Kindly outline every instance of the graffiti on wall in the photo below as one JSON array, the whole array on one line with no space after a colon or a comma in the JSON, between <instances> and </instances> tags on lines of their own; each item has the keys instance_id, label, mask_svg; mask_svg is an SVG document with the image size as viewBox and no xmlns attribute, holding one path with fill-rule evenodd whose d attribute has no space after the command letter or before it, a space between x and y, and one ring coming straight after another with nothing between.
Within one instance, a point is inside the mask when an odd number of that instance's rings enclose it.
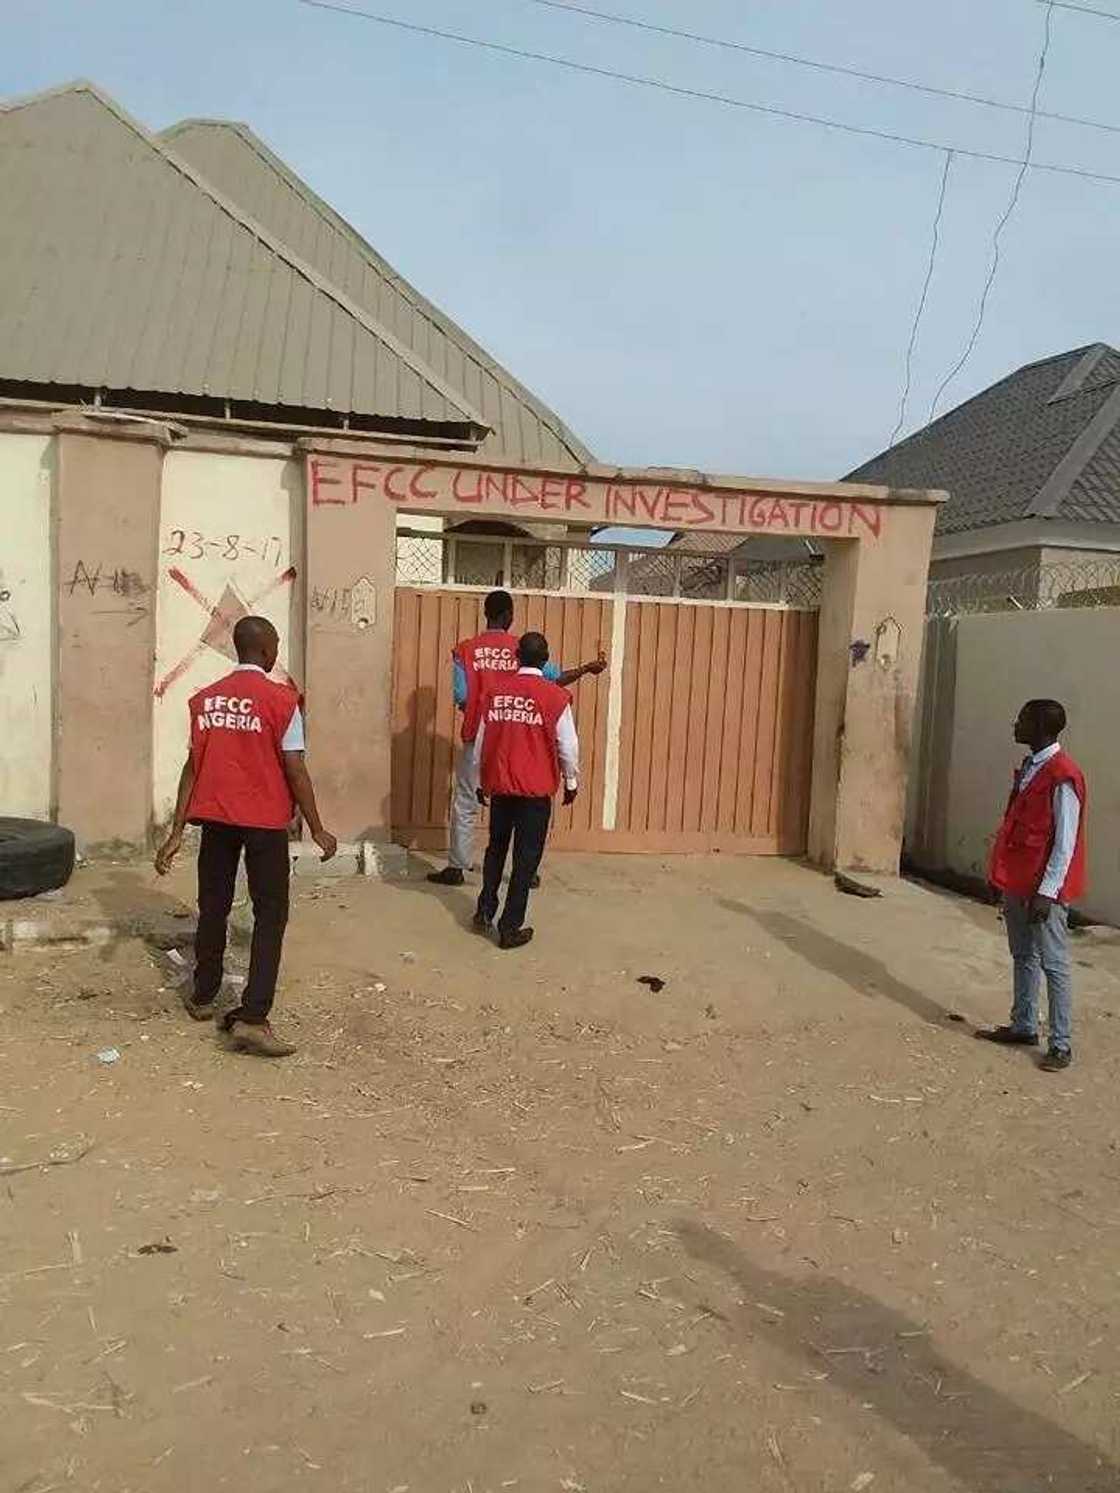
<instances>
[{"instance_id":1,"label":"graffiti on wall","mask_svg":"<svg viewBox=\"0 0 1120 1493\"><path fill-rule=\"evenodd\" d=\"M296 567L289 566L252 596L245 597L234 580L227 580L217 603L208 598L179 567L170 567L167 576L198 605L206 618L197 638L185 654L155 685L154 695L160 699L174 683L185 674L199 656L210 650L232 662L237 661L232 634L238 621L256 611L264 600L278 590L293 583L297 575ZM278 667L275 676L282 678L289 677Z\"/></svg>"},{"instance_id":2,"label":"graffiti on wall","mask_svg":"<svg viewBox=\"0 0 1120 1493\"><path fill-rule=\"evenodd\" d=\"M313 586L309 600L309 612L312 625L325 622L341 622L363 632L376 622L376 590L369 578L362 576L348 585L321 588Z\"/></svg>"},{"instance_id":3,"label":"graffiti on wall","mask_svg":"<svg viewBox=\"0 0 1120 1493\"><path fill-rule=\"evenodd\" d=\"M399 463L314 457L308 458L308 487L312 509L352 506L374 496L406 509L518 515L522 521L547 516L587 524L653 525L673 529L688 529L878 540L884 521L884 508L878 503L836 498L824 492L818 497L656 480L634 481L590 475L552 475L468 466Z\"/></svg>"},{"instance_id":4,"label":"graffiti on wall","mask_svg":"<svg viewBox=\"0 0 1120 1493\"><path fill-rule=\"evenodd\" d=\"M94 615L126 618L125 626L131 628L149 614L150 608L146 598L151 588L138 572L103 562L94 562L79 558L63 577L60 587L63 596L70 599L92 600L99 603L91 609Z\"/></svg>"},{"instance_id":5,"label":"graffiti on wall","mask_svg":"<svg viewBox=\"0 0 1120 1493\"><path fill-rule=\"evenodd\" d=\"M12 605L12 594L5 580L4 571L0 567L0 645L18 642L21 636L19 622Z\"/></svg>"},{"instance_id":6,"label":"graffiti on wall","mask_svg":"<svg viewBox=\"0 0 1120 1493\"><path fill-rule=\"evenodd\" d=\"M247 556L279 568L283 560L284 542L279 536L244 536L238 533L216 537L207 535L199 531L177 528L169 530L163 550L164 555L197 561L213 558L219 558L228 562L235 562Z\"/></svg>"}]
</instances>

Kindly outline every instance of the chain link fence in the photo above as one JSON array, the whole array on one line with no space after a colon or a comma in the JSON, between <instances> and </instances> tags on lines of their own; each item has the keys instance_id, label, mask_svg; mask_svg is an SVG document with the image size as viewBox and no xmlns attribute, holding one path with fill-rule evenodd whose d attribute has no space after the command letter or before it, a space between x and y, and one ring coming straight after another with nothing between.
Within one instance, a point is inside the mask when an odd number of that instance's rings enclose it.
<instances>
[{"instance_id":1,"label":"chain link fence","mask_svg":"<svg viewBox=\"0 0 1120 1493\"><path fill-rule=\"evenodd\" d=\"M653 549L467 534L433 534L403 529L397 533L397 584L404 586L456 586L471 589L506 588L512 590L594 595L624 594L642 597L764 605L813 610L819 608L822 573L820 560L753 561L736 554L697 553L681 548Z\"/></svg>"},{"instance_id":2,"label":"chain link fence","mask_svg":"<svg viewBox=\"0 0 1120 1493\"><path fill-rule=\"evenodd\" d=\"M932 579L927 595L927 617L951 617L965 614L1078 607L1120 606L1120 557L1103 561L1073 561L1039 565L1001 571Z\"/></svg>"}]
</instances>

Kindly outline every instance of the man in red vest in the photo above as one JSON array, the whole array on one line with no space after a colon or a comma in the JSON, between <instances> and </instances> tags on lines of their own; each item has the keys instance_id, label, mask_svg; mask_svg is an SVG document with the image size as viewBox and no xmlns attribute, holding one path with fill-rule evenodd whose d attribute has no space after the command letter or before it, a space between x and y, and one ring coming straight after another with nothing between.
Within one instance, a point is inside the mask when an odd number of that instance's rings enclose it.
<instances>
[{"instance_id":1,"label":"man in red vest","mask_svg":"<svg viewBox=\"0 0 1120 1493\"><path fill-rule=\"evenodd\" d=\"M512 838L513 860L506 901L498 927L501 948L521 948L533 938L533 928L523 926L532 882L543 854L555 794L564 778L564 804L572 804L578 791L579 749L568 690L542 675L549 658L548 644L540 633L526 633L517 645L518 672L492 676L480 702L475 747L478 802L490 804L490 834L474 925L478 931L489 933L498 910L499 889Z\"/></svg>"},{"instance_id":2,"label":"man in red vest","mask_svg":"<svg viewBox=\"0 0 1120 1493\"><path fill-rule=\"evenodd\" d=\"M180 847L187 822L202 825L198 865L198 917L193 994L184 994L185 1009L197 1020L212 1019L222 982L228 920L242 851L254 915L249 972L240 1004L221 1019L236 1049L270 1057L289 1056L296 1048L273 1033L268 1019L275 995L289 904L289 828L297 805L325 862L337 852L337 839L322 826L304 756L304 728L297 690L268 678L277 660L278 634L267 618L248 616L236 623L233 639L239 663L232 673L190 698L190 750L181 775L172 829L156 856L156 871L166 875Z\"/></svg>"},{"instance_id":3,"label":"man in red vest","mask_svg":"<svg viewBox=\"0 0 1120 1493\"><path fill-rule=\"evenodd\" d=\"M482 694L491 675L516 672L518 639L511 631L514 613L513 599L508 591L496 589L484 601L486 628L482 633L457 643L452 654L454 700L462 714L461 743L456 758L450 827L449 864L440 871L431 873L427 879L438 886L461 886L473 863L478 810L475 789L474 743ZM586 675L599 675L607 666L602 651L594 661L564 672L550 662L543 671L545 678L566 687Z\"/></svg>"},{"instance_id":4,"label":"man in red vest","mask_svg":"<svg viewBox=\"0 0 1120 1493\"><path fill-rule=\"evenodd\" d=\"M1071 1039L1072 990L1068 938L1068 907L1084 893L1086 876L1085 831L1086 783L1080 767L1063 751L1059 738L1067 723L1065 710L1057 701L1042 699L1026 702L1015 723L1014 739L1031 750L1015 777L1012 792L992 850L988 880L1002 895L1007 934L1014 967L1011 1024L976 1033L981 1037L1000 1044L1038 1046L1038 993L1045 972L1049 1002L1049 1050L1040 1067L1050 1073L1068 1068L1072 1060Z\"/></svg>"}]
</instances>

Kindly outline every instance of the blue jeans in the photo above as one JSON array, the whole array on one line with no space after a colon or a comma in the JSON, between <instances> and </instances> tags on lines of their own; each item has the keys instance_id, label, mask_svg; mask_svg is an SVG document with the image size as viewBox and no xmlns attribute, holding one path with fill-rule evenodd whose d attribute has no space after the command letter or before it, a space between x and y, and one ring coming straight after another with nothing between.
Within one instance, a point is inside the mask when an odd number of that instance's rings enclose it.
<instances>
[{"instance_id":1,"label":"blue jeans","mask_svg":"<svg viewBox=\"0 0 1120 1493\"><path fill-rule=\"evenodd\" d=\"M1042 976L1045 972L1049 1005L1049 1046L1053 1050L1067 1053L1071 1049L1072 988L1067 909L1059 903L1053 904L1045 921L1033 924L1029 919L1029 901L1004 894L1004 914L1009 946L1014 965L1011 1025L1018 1032L1036 1034L1038 1027L1038 1008Z\"/></svg>"}]
</instances>

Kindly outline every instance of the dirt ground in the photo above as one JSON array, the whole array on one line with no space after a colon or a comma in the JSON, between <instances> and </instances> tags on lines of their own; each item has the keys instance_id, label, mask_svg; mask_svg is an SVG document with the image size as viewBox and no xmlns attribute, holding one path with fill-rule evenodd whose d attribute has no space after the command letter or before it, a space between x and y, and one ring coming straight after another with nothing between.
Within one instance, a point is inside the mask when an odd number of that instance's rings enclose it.
<instances>
[{"instance_id":1,"label":"dirt ground","mask_svg":"<svg viewBox=\"0 0 1120 1493\"><path fill-rule=\"evenodd\" d=\"M555 857L533 907L539 938L528 950L503 954L466 931L471 893L352 880L299 886L276 1025L302 1045L286 1064L231 1055L178 1008L173 966L139 937L93 949L0 955L0 1484L5 1493L328 1489L420 1493L864 1490L874 1493L1087 1493L1120 1488L1120 1117L1120 945L1091 934L1077 940L1076 1066L1042 1076L1031 1054L974 1042L971 1024L1006 1016L1008 965L994 912L909 884L878 902L844 897L813 871L780 861ZM189 864L167 886L140 867L80 871L72 895L115 911L178 911L190 901Z\"/></svg>"}]
</instances>

